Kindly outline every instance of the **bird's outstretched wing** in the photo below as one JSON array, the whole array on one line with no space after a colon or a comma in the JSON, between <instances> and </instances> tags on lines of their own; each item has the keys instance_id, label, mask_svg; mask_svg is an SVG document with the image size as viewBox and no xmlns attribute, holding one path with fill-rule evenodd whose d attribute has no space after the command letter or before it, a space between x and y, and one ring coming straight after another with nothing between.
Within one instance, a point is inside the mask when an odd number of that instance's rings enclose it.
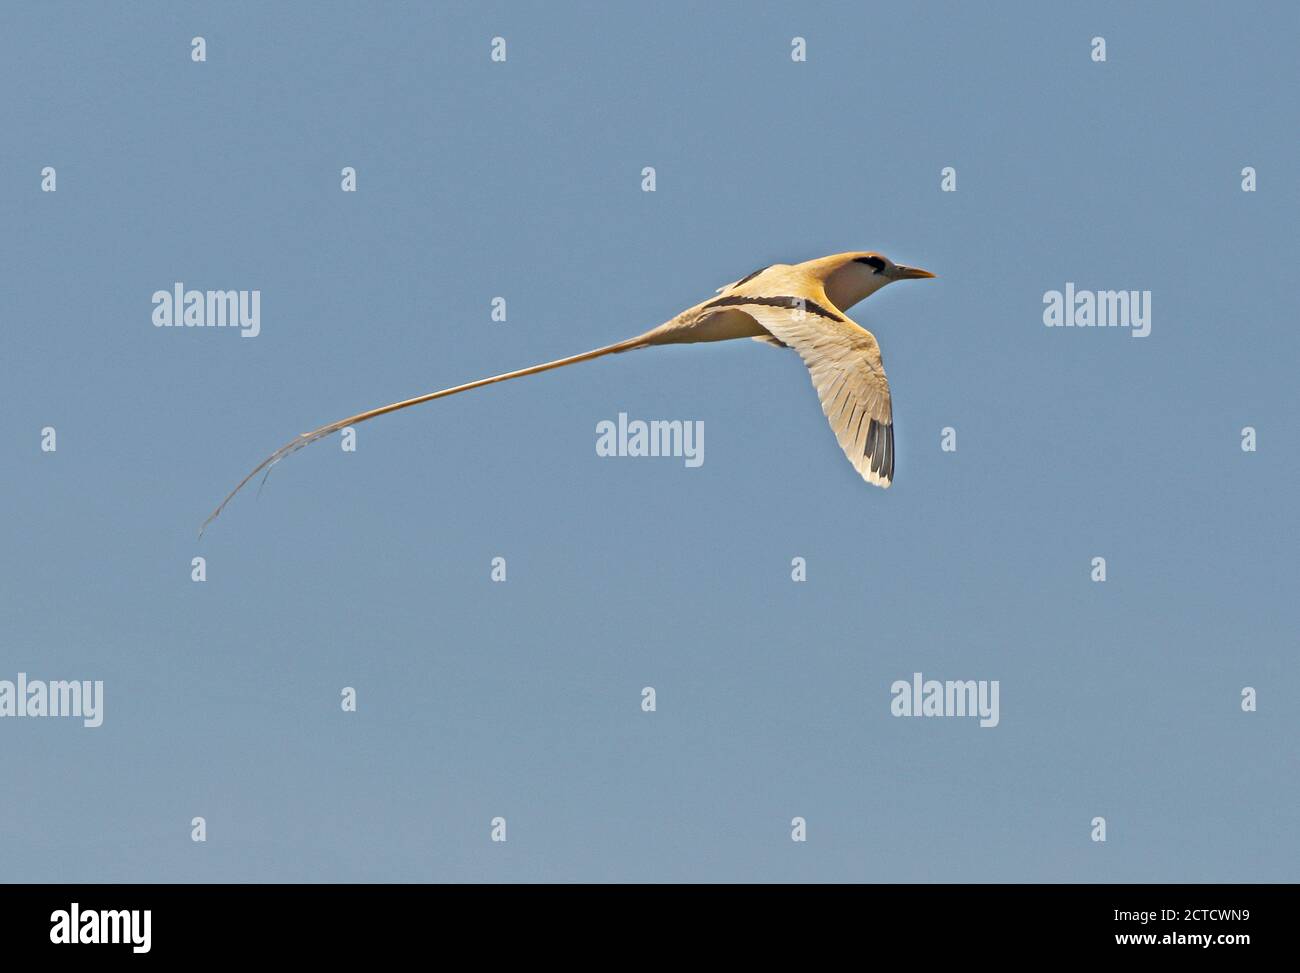
<instances>
[{"instance_id":1,"label":"bird's outstretched wing","mask_svg":"<svg viewBox=\"0 0 1300 973\"><path fill-rule=\"evenodd\" d=\"M848 459L867 482L888 489L894 477L894 447L891 396L877 341L873 335L833 308L830 302L790 301L792 307L776 306L776 298L755 298L755 303L742 303L742 296L730 300L782 343L796 350L807 367L828 421Z\"/></svg>"}]
</instances>

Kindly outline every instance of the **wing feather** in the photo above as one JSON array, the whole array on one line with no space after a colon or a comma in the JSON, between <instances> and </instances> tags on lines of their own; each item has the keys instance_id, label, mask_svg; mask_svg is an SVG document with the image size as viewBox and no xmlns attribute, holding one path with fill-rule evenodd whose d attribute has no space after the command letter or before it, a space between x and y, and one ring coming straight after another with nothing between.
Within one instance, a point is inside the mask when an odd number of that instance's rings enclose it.
<instances>
[{"instance_id":1,"label":"wing feather","mask_svg":"<svg viewBox=\"0 0 1300 973\"><path fill-rule=\"evenodd\" d=\"M743 304L738 308L751 316L778 341L794 349L804 361L833 433L853 466L867 482L887 488L893 480L894 460L891 395L878 344L872 334L842 315L837 319L798 308ZM816 295L817 304L824 302L824 295Z\"/></svg>"}]
</instances>

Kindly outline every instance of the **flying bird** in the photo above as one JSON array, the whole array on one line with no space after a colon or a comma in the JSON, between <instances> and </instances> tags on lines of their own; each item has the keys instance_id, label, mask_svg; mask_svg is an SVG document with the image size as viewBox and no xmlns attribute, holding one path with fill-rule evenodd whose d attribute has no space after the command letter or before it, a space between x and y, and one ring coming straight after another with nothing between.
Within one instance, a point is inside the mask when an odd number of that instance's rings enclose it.
<instances>
[{"instance_id":1,"label":"flying bird","mask_svg":"<svg viewBox=\"0 0 1300 973\"><path fill-rule=\"evenodd\" d=\"M894 440L890 391L876 337L845 316L847 309L893 281L935 277L926 270L900 265L875 252L847 252L794 264L771 264L717 290L717 296L685 310L662 325L635 337L587 352L406 399L348 417L299 435L259 463L221 502L200 528L200 535L249 481L292 453L335 432L393 412L480 387L610 355L653 346L748 338L797 352L808 369L829 423L851 464L867 482L888 489L894 473Z\"/></svg>"}]
</instances>

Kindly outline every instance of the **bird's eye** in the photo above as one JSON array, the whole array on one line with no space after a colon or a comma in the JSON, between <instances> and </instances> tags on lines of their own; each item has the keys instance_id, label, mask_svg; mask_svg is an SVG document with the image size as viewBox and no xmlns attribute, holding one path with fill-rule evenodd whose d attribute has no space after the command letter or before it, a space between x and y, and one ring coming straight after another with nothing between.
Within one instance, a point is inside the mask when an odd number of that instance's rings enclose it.
<instances>
[{"instance_id":1,"label":"bird's eye","mask_svg":"<svg viewBox=\"0 0 1300 973\"><path fill-rule=\"evenodd\" d=\"M884 260L879 256L871 256L856 258L855 262L867 265L873 267L875 272L879 273L884 271L886 264Z\"/></svg>"}]
</instances>

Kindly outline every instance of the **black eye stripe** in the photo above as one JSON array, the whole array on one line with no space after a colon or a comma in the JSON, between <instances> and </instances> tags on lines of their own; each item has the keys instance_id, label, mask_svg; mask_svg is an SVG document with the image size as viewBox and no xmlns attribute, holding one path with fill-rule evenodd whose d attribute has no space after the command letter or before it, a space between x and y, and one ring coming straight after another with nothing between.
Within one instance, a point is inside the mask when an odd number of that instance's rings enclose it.
<instances>
[{"instance_id":1,"label":"black eye stripe","mask_svg":"<svg viewBox=\"0 0 1300 973\"><path fill-rule=\"evenodd\" d=\"M884 271L886 264L884 260L877 256L869 256L865 257L855 258L855 262L871 266L878 273Z\"/></svg>"}]
</instances>

